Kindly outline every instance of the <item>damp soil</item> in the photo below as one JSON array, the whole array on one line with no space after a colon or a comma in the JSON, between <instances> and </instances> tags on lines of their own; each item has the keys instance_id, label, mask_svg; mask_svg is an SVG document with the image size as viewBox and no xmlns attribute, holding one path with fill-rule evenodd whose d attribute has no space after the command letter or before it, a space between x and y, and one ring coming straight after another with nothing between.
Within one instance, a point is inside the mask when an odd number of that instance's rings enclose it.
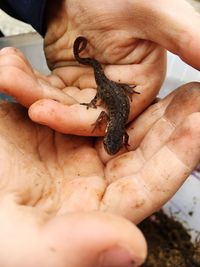
<instances>
[{"instance_id":1,"label":"damp soil","mask_svg":"<svg viewBox=\"0 0 200 267\"><path fill-rule=\"evenodd\" d=\"M191 236L189 232L181 223L177 221L172 217L167 216L163 211L159 211L148 218L141 223L140 223L139 227L143 232L148 244L148 256L146 262L141 266L146 267L200 267L200 243L199 239L192 243Z\"/></svg>"}]
</instances>

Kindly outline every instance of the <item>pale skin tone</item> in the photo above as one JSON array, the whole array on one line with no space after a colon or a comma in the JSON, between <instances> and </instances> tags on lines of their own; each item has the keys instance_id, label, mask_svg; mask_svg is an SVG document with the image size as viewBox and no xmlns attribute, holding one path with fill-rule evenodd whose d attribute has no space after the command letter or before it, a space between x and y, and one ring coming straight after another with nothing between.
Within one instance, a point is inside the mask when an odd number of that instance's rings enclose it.
<instances>
[{"instance_id":1,"label":"pale skin tone","mask_svg":"<svg viewBox=\"0 0 200 267\"><path fill-rule=\"evenodd\" d=\"M142 263L146 255L146 244L143 236L133 223L137 223L161 207L178 189L200 160L200 100L199 83L191 83L178 89L161 101L147 108L154 99L164 78L165 72L165 48L177 54L193 67L200 68L199 31L200 17L184 0L171 1L142 1L93 1L89 0L73 1L57 1L56 16L48 9L48 27L44 42L44 47L48 64L53 73L47 77L33 71L30 65L21 53L15 49L7 48L0 51L0 89L15 97L27 110L16 104L0 104L0 173L1 177L0 220L0 266L19 267L53 266L64 267L137 266ZM112 159L105 153L100 138L96 143L96 139L90 135L104 136L105 126L92 132L94 124L103 107L88 110L77 103L90 101L95 94L96 86L91 69L76 65L73 58L72 47L74 39L83 34L89 41L88 49L82 56L89 55L98 59L105 67L105 72L108 77L114 80L136 85L140 95L135 95L131 105L129 136L130 152L123 150Z\"/></svg>"}]
</instances>

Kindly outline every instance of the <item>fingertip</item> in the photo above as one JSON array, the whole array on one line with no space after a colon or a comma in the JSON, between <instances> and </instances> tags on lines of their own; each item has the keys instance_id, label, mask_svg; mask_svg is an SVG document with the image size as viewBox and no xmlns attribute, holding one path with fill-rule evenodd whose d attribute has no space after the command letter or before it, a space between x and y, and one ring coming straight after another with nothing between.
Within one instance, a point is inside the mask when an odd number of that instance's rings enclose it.
<instances>
[{"instance_id":1,"label":"fingertip","mask_svg":"<svg viewBox=\"0 0 200 267\"><path fill-rule=\"evenodd\" d=\"M50 99L42 99L37 101L31 105L28 111L29 117L35 122L40 124L45 125L55 130L65 133L67 133L67 129L66 120L64 120L64 126L63 123L63 114L64 112L67 116L68 107L67 106L63 107L64 105L54 100Z\"/></svg>"},{"instance_id":2,"label":"fingertip","mask_svg":"<svg viewBox=\"0 0 200 267\"><path fill-rule=\"evenodd\" d=\"M1 49L0 50L0 55L9 54L9 55L12 54L19 54L20 56L24 56L23 55L20 50L14 47L5 47Z\"/></svg>"},{"instance_id":3,"label":"fingertip","mask_svg":"<svg viewBox=\"0 0 200 267\"><path fill-rule=\"evenodd\" d=\"M47 100L40 99L42 100L39 100L33 103L29 108L28 113L30 118L34 121L39 123L43 123L42 114L46 109L47 111L48 105L49 100L45 101ZM47 107L46 105L47 103Z\"/></svg>"},{"instance_id":4,"label":"fingertip","mask_svg":"<svg viewBox=\"0 0 200 267\"><path fill-rule=\"evenodd\" d=\"M5 48L0 49L0 57L14 58L15 61L14 61L16 64L16 59L20 61L21 61L27 65L29 69L31 69L32 72L32 68L30 64L23 53L17 48L15 47L3 47Z\"/></svg>"}]
</instances>

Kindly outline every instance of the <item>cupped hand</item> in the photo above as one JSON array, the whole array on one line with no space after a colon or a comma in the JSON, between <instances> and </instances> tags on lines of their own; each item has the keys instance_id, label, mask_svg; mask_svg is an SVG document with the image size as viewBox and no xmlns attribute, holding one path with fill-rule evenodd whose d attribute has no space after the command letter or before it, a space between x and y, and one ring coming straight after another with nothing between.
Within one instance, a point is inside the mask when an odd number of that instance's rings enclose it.
<instances>
[{"instance_id":1,"label":"cupped hand","mask_svg":"<svg viewBox=\"0 0 200 267\"><path fill-rule=\"evenodd\" d=\"M138 115L150 104L157 94L160 88L164 78L166 66L166 58L165 49L166 49L179 56L187 63L197 68L200 68L199 47L200 36L197 30L200 24L200 15L184 0L168 1L157 0L152 2L134 0L130 1L119 0L115 1L108 1L104 0L99 2L87 0L81 1L62 0L59 4L51 0L47 12L47 31L44 41L44 49L48 64L53 73L62 79L66 86L73 86L76 88L65 89L65 92L71 95L79 101L88 102L95 96L96 91L92 90L97 87L93 76L93 71L90 67L78 66L74 59L72 48L75 38L80 35L88 38L88 45L85 51L80 55L93 57L100 61L104 66L105 73L107 77L115 81L136 85L135 90L141 93L138 95L133 95L133 100L131 104L130 121ZM67 109L58 104L47 101L42 101L40 106L34 105L31 110L31 115L32 119L49 125L53 128L62 132L66 132L73 128L75 134L84 134L79 132L85 126L84 135L103 135L105 127L98 131L94 131L92 126L101 111L100 108L96 110L90 109L86 111L83 107L78 106L76 110L76 115L71 116L71 111L74 107ZM58 118L62 116L61 123L52 123L55 121L53 117L49 115L54 109L53 113ZM84 119L87 111L87 120ZM75 127L73 122L76 122Z\"/></svg>"},{"instance_id":2,"label":"cupped hand","mask_svg":"<svg viewBox=\"0 0 200 267\"><path fill-rule=\"evenodd\" d=\"M82 56L94 57L104 65L105 74L112 80L136 86L135 90L141 93L138 95L134 94L131 104L130 120L134 119L153 101L159 90L165 76L166 62L165 48L174 53L193 66L200 69L199 50L199 32L200 16L185 0L165 1L160 0L148 2L144 0L136 1L137 0L127 1L122 0L112 1L103 0L99 2L86 0L80 1L62 0L60 1L49 1L46 12L47 21L47 30L44 40L44 49L47 61L52 73L47 77L33 71L25 58L16 51L5 50L1 51L0 60L0 67L1 75L0 86L2 90L13 96L23 105L30 108L29 113L32 120L48 126L63 133L69 133L88 136L95 135L105 135L105 127L94 129L93 125L104 107L87 110L85 106L78 105L82 102L89 102L96 95L96 86L92 68L78 65L73 56L72 47L76 37L82 35L88 39L88 45Z\"/></svg>"},{"instance_id":3,"label":"cupped hand","mask_svg":"<svg viewBox=\"0 0 200 267\"><path fill-rule=\"evenodd\" d=\"M82 266L88 267L95 266L138 266L144 260L146 253L146 247L144 239L138 229L125 218L137 223L162 206L178 189L199 161L200 157L200 118L199 113L200 83L190 83L178 89L164 99L152 105L132 123L128 129L130 137L130 151L109 160L101 151L100 145L95 145L95 137L81 137L70 135L64 135L54 131L47 127L33 123L27 116L27 110L16 104L4 103L0 105L0 152L1 191L0 206L1 214L0 243L0 264L5 267L20 266L59 266L75 267Z\"/></svg>"},{"instance_id":4,"label":"cupped hand","mask_svg":"<svg viewBox=\"0 0 200 267\"><path fill-rule=\"evenodd\" d=\"M72 0L60 0L58 4L54 0L50 0L47 9L47 30L44 41L44 47L48 65L52 69L58 67L66 66L66 61L74 61L72 50L72 46L75 38L80 35L85 37L91 42L86 52L91 56L93 56L102 63L119 65L121 66L112 66L109 70L108 74L117 80L122 79L130 83L138 82L137 77L138 73L133 72L141 70L151 64L155 64L159 59L162 65L163 53L162 47L176 54L189 64L199 69L199 56L197 53L199 49L199 36L198 29L200 21L200 14L185 0L158 0L150 2L145 0L124 0L109 1L103 0L99 2L95 0L78 0L75 2ZM88 82L85 76L82 81ZM154 71L152 65L151 71ZM124 78L124 74L128 73Z\"/></svg>"}]
</instances>

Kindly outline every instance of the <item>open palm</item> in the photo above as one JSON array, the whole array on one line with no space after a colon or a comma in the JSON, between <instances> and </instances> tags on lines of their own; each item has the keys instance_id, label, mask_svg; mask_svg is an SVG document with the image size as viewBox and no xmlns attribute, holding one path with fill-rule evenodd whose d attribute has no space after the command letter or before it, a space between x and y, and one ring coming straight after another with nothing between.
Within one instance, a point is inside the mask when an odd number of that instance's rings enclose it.
<instances>
[{"instance_id":1,"label":"open palm","mask_svg":"<svg viewBox=\"0 0 200 267\"><path fill-rule=\"evenodd\" d=\"M130 137L130 149L134 151L125 152L111 159L101 150L101 144L97 143L92 137L81 137L62 134L54 131L47 127L33 123L27 116L27 110L16 104L1 103L0 107L1 195L1 228L2 252L5 256L13 245L13 255L18 258L14 260L13 265L5 265L3 256L1 259L4 266L27 266L26 259L30 267L39 265L48 266L53 262L58 266L79 266L81 261L85 259L85 266L95 266L96 258L99 253L114 244L128 243L131 250L138 254L137 263L141 263L145 255L145 246L144 239L135 227L121 217L127 218L136 223L161 207L176 191L184 181L198 162L200 157L198 148L200 139L199 116L199 83L191 83L180 88L163 100L153 105L132 123L128 130ZM7 234L15 231L15 242L4 242L8 238ZM75 265L67 265L74 253L79 253ZM11 264L13 258L5 258L6 262ZM66 247L66 241L70 239L70 245ZM94 252L91 259L91 248ZM58 250L60 254L53 254ZM49 261L45 262L48 256ZM97 230L101 227L101 231Z\"/></svg>"}]
</instances>

